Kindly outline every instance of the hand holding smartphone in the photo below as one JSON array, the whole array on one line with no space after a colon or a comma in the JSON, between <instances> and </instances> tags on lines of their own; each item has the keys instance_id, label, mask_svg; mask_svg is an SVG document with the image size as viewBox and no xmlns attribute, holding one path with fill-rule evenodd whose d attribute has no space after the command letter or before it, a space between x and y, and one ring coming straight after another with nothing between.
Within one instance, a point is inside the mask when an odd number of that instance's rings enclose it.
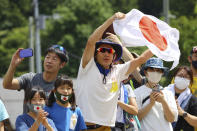
<instances>
[{"instance_id":1,"label":"hand holding smartphone","mask_svg":"<svg viewBox=\"0 0 197 131\"><path fill-rule=\"evenodd\" d=\"M162 88L164 87L162 87L158 84L156 85L155 86L152 90L152 91L159 92L164 89Z\"/></svg>"},{"instance_id":2,"label":"hand holding smartphone","mask_svg":"<svg viewBox=\"0 0 197 131\"><path fill-rule=\"evenodd\" d=\"M20 50L19 54L20 58L32 57L33 55L33 50L30 48L26 48L28 49L24 49Z\"/></svg>"}]
</instances>

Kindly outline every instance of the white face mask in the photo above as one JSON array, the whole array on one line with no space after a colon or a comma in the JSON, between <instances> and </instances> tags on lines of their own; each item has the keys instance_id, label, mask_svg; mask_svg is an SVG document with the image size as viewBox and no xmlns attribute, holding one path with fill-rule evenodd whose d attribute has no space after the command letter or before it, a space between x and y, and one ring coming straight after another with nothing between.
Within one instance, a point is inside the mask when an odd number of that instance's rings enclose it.
<instances>
[{"instance_id":1,"label":"white face mask","mask_svg":"<svg viewBox=\"0 0 197 131\"><path fill-rule=\"evenodd\" d=\"M189 85L190 84L190 80L189 80L185 78L179 77L178 76L174 78L176 79L174 80L175 84L178 89L182 90L186 89Z\"/></svg>"},{"instance_id":2,"label":"white face mask","mask_svg":"<svg viewBox=\"0 0 197 131\"><path fill-rule=\"evenodd\" d=\"M147 76L148 81L152 82L153 83L159 83L160 79L161 81L162 73L158 72L147 72L148 75Z\"/></svg>"}]
</instances>

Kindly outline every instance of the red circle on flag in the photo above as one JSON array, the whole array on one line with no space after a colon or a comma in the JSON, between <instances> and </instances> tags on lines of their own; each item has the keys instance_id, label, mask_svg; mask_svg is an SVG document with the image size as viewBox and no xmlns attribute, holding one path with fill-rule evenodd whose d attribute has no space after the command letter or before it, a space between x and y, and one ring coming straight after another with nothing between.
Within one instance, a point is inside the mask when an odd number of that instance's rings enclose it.
<instances>
[{"instance_id":1,"label":"red circle on flag","mask_svg":"<svg viewBox=\"0 0 197 131\"><path fill-rule=\"evenodd\" d=\"M149 42L153 44L162 51L164 51L167 47L167 42L164 36L161 35L156 23L146 16L143 16L140 21L139 23L139 27L143 35Z\"/></svg>"},{"instance_id":2,"label":"red circle on flag","mask_svg":"<svg viewBox=\"0 0 197 131\"><path fill-rule=\"evenodd\" d=\"M65 102L67 98L66 97L62 98L64 99Z\"/></svg>"},{"instance_id":3,"label":"red circle on flag","mask_svg":"<svg viewBox=\"0 0 197 131\"><path fill-rule=\"evenodd\" d=\"M37 107L37 110L39 110L39 107Z\"/></svg>"}]
</instances>

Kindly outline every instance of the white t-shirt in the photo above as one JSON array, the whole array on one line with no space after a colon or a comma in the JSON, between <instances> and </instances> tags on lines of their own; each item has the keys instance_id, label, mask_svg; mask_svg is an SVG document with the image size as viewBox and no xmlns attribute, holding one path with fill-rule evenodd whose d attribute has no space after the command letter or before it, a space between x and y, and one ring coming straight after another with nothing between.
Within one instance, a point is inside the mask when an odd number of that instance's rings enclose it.
<instances>
[{"instance_id":1,"label":"white t-shirt","mask_svg":"<svg viewBox=\"0 0 197 131\"><path fill-rule=\"evenodd\" d=\"M125 79L129 77L125 75L130 65L130 61L124 64L114 65L109 73L106 77L106 84L103 84L103 79L104 75L100 73L98 68L95 62L93 57L86 66L85 68L82 68L82 61L80 64L77 80L76 86L74 88L75 93L76 97L76 102L77 104L80 108L84 117L86 123L87 122L88 122L106 126L114 126L115 124L117 107L117 103L119 91L120 82Z\"/></svg>"},{"instance_id":2,"label":"white t-shirt","mask_svg":"<svg viewBox=\"0 0 197 131\"><path fill-rule=\"evenodd\" d=\"M142 131L173 131L173 129L170 122L167 121L164 116L163 108L161 103L157 102L155 104L149 112L140 122L142 129ZM134 90L134 92L136 96L136 100L138 107L139 110L143 108L150 103L150 99L146 100L142 106L142 101L148 96L149 96L152 91L153 90L149 88L145 85L142 86ZM164 94L164 98L167 102L170 107L175 114L175 120L177 120L178 114L178 112L176 104L175 99L172 93L166 90L162 90L163 94Z\"/></svg>"},{"instance_id":3,"label":"white t-shirt","mask_svg":"<svg viewBox=\"0 0 197 131\"><path fill-rule=\"evenodd\" d=\"M116 121L122 123L124 123L123 110L119 105L117 108L117 112ZM135 98L135 95L133 91L131 86L129 84L125 84L127 85L124 85L127 90L128 94L128 99L132 97ZM120 94L120 101L124 102L124 92L123 83L121 83Z\"/></svg>"}]
</instances>

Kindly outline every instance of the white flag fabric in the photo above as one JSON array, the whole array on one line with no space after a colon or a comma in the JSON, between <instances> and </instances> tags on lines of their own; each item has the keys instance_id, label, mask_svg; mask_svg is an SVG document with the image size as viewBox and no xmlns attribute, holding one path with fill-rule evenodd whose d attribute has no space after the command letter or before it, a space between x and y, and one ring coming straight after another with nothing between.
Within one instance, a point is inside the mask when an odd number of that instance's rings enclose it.
<instances>
[{"instance_id":1,"label":"white flag fabric","mask_svg":"<svg viewBox=\"0 0 197 131\"><path fill-rule=\"evenodd\" d=\"M133 9L128 13L127 13L125 18L120 20L115 20L113 23L114 30L115 32L120 38L124 46L128 47L141 46L146 46L150 49L153 54L162 59L166 61L174 61L173 65L172 65L171 69L175 68L178 65L180 56L180 52L178 43L179 37L179 31L175 28L170 27L168 24L160 20L153 16L144 14L138 10L137 9Z\"/></svg>"}]
</instances>

